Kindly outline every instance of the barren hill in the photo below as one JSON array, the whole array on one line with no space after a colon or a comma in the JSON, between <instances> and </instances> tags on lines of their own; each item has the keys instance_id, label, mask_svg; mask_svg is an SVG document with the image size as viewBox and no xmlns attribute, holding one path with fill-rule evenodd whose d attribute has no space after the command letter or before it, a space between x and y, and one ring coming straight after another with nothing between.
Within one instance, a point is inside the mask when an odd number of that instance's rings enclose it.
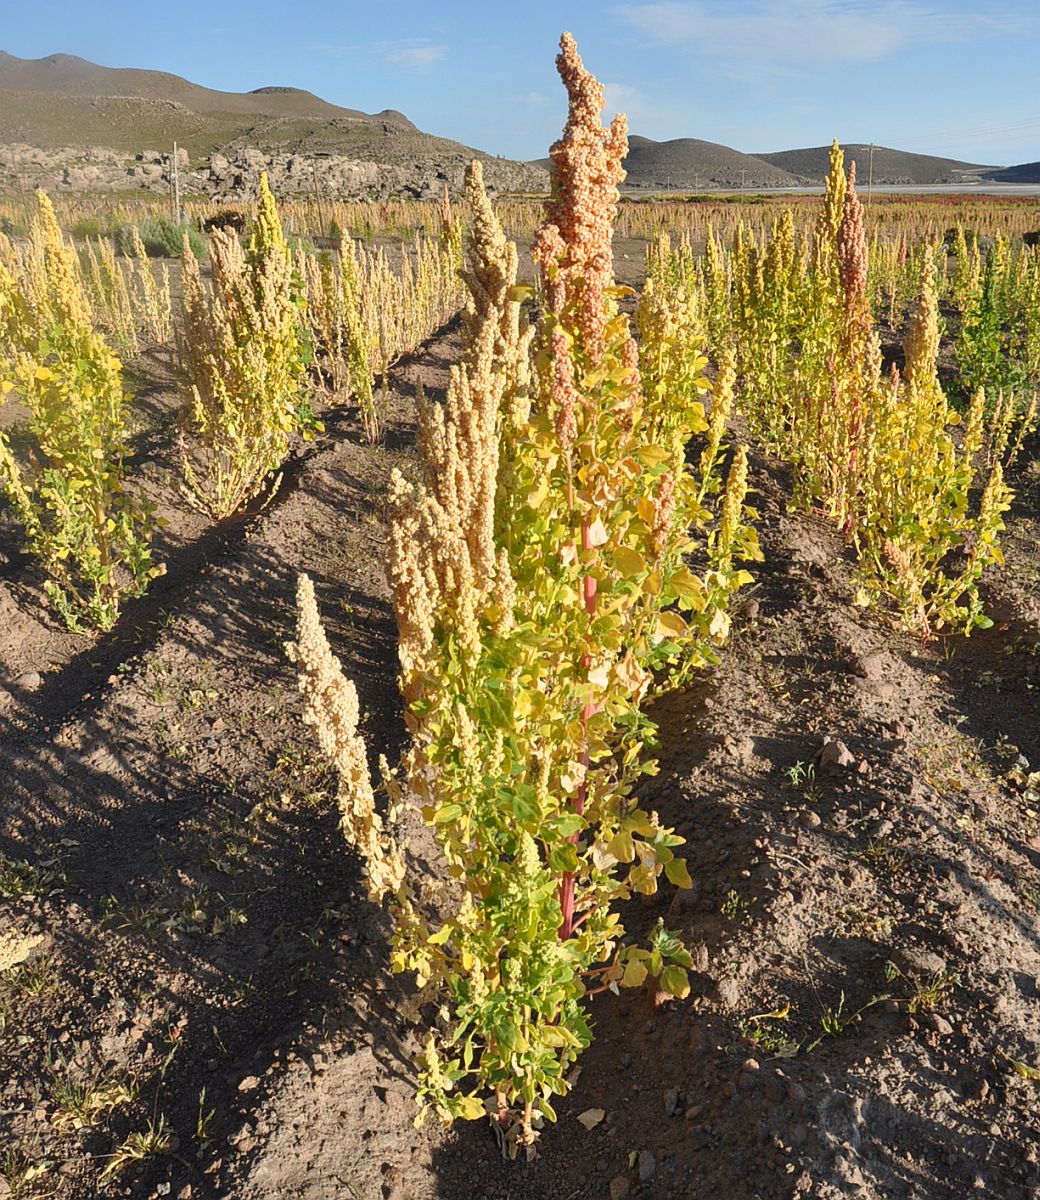
<instances>
[{"instance_id":1,"label":"barren hill","mask_svg":"<svg viewBox=\"0 0 1040 1200\"><path fill-rule=\"evenodd\" d=\"M919 185L956 183L976 178L986 166L945 158L911 153L875 145L873 152L872 182L881 185ZM828 167L829 145L755 155L755 157L790 172L808 182L823 183ZM867 182L871 146L864 144L843 144L845 159L856 161L861 185Z\"/></svg>"},{"instance_id":2,"label":"barren hill","mask_svg":"<svg viewBox=\"0 0 1040 1200\"><path fill-rule=\"evenodd\" d=\"M28 141L47 147L72 144L94 144L130 150L170 140L169 128L183 122L185 136L177 138L194 158L249 132L283 145L295 126L318 126L327 122L342 126L388 126L403 133L419 133L404 115L390 110L376 115L337 106L299 88L265 87L246 93L222 92L196 85L178 76L158 71L104 67L74 56L58 54L35 60L21 59L0 51L0 89L4 102L0 112L0 141Z\"/></svg>"},{"instance_id":3,"label":"barren hill","mask_svg":"<svg viewBox=\"0 0 1040 1200\"><path fill-rule=\"evenodd\" d=\"M790 171L723 145L697 139L683 138L660 142L636 135L631 137L629 153L624 165L628 173L627 186L694 189L726 187L767 188L798 185L799 181Z\"/></svg>"},{"instance_id":4,"label":"barren hill","mask_svg":"<svg viewBox=\"0 0 1040 1200\"><path fill-rule=\"evenodd\" d=\"M1003 183L1016 184L1031 184L1040 183L1040 162L1032 162L1007 167L999 170L985 171L982 177L987 180Z\"/></svg>"},{"instance_id":5,"label":"barren hill","mask_svg":"<svg viewBox=\"0 0 1040 1200\"><path fill-rule=\"evenodd\" d=\"M683 138L660 142L634 134L629 136L629 153L623 164L627 172L626 188L678 189L692 190L745 187L751 189L796 186L803 181L788 171L724 145L697 139ZM548 170L551 165L551 159L539 159L535 164Z\"/></svg>"},{"instance_id":6,"label":"barren hill","mask_svg":"<svg viewBox=\"0 0 1040 1200\"><path fill-rule=\"evenodd\" d=\"M112 159L143 154L146 165L163 167L159 157L177 140L193 167L204 168L216 158L230 164L228 179L211 180L217 188L205 188L202 176L190 179L190 185L224 192L255 183L256 151L265 159L261 166L293 175L287 160L297 157L296 180L313 179L309 164L316 161L319 174L328 176L331 164L336 193L357 183L371 194L391 194L396 190L431 192L442 179L457 186L465 163L476 156L486 161L489 184L500 189L535 190L545 186L545 175L530 166L495 158L455 142L422 132L402 113L389 109L374 114L336 106L303 89L270 85L247 93L218 92L165 72L101 66L64 53L28 61L0 51L0 148L8 148L0 164L0 185L14 183L24 162L35 170L24 182L53 186L55 182L73 186L64 168L71 167L77 184L89 182L81 170L84 154L99 187L118 187L109 168ZM140 171L120 186L147 186L162 179ZM24 150L47 152L28 159ZM358 165L380 169L358 172ZM350 178L350 186L335 181Z\"/></svg>"}]
</instances>

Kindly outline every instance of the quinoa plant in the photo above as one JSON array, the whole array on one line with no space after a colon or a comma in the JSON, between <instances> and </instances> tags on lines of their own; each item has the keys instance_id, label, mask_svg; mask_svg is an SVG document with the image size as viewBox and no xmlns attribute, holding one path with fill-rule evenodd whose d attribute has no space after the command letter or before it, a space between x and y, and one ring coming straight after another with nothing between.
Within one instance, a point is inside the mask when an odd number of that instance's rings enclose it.
<instances>
[{"instance_id":1,"label":"quinoa plant","mask_svg":"<svg viewBox=\"0 0 1040 1200\"><path fill-rule=\"evenodd\" d=\"M154 506L127 491L127 399L122 386L120 361L92 325L74 251L65 243L48 197L40 191L31 233L32 251L24 261L21 278L0 262L0 394L18 399L28 408L31 446L27 462L19 461L6 435L0 433L0 484L23 529L28 546L47 572L46 593L71 630L83 632L89 624L104 631L113 627L124 599L141 595L163 568L152 562L150 540L155 528Z\"/></svg>"},{"instance_id":2,"label":"quinoa plant","mask_svg":"<svg viewBox=\"0 0 1040 1200\"><path fill-rule=\"evenodd\" d=\"M306 402L306 370L312 356L304 322L305 298L266 178L262 174L259 207L244 251L232 229L214 230L211 239L212 290L204 286L195 254L185 239L183 258L184 324L181 349L187 392L181 430L181 462L187 495L199 507L215 518L227 517L266 488L275 487L293 435L317 428Z\"/></svg>"},{"instance_id":3,"label":"quinoa plant","mask_svg":"<svg viewBox=\"0 0 1040 1200\"><path fill-rule=\"evenodd\" d=\"M792 248L790 224L777 220L766 244L739 225L730 255L729 339L734 349L741 405L753 434L793 464L795 500L805 506L820 505L834 520L859 554L858 603L894 602L905 624L925 639L942 630L986 626L977 584L986 565L1001 561L998 540L1012 496L1003 476L1034 416L1035 406L996 389L974 395L961 439L950 430L962 420L940 385L936 368L940 339L938 247L925 238L906 259L917 269L916 302L904 348L905 370L883 373L880 341L871 307L870 263L863 209L856 192L854 162L846 175L842 153L835 141L824 201L809 247ZM975 307L966 318L975 362L991 382L1002 350L996 335L1015 296L1030 294L1031 275L1011 271L1006 245L997 240Z\"/></svg>"},{"instance_id":4,"label":"quinoa plant","mask_svg":"<svg viewBox=\"0 0 1040 1200\"><path fill-rule=\"evenodd\" d=\"M419 1106L444 1120L490 1116L510 1153L532 1152L542 1122L555 1120L554 1098L569 1092L568 1069L592 1038L588 996L651 983L658 997L684 997L691 958L677 937L660 928L644 950L626 934L620 907L634 893L652 895L662 882L690 886L679 837L637 799L636 786L657 768L647 753L657 733L643 705L650 693L711 656L726 636L728 597L750 578L735 561L759 553L745 519L746 455L736 451L725 483L719 475L721 426L693 472L686 453L692 434L705 429L701 351L678 339L691 314L670 325L660 305L647 300L641 316L644 334L669 339L640 355L613 283L611 237L627 144L624 117L602 128L603 89L584 68L572 37L564 35L557 64L571 100L565 135L553 147L553 192L534 246L546 305L536 330L524 326L515 247L505 240L474 163L466 179L472 213L463 360L453 371L445 405L420 404L420 482L392 478L390 577L411 746L398 773L383 772L393 802L388 823L378 814L357 728L357 701L323 634L309 579L301 579L297 657L306 715L340 772L344 832L363 857L371 898L388 897L395 920L392 967L415 973L423 997L438 1000L443 1018L420 1057ZM411 877L393 828L396 805L416 802L447 865L445 878Z\"/></svg>"}]
</instances>

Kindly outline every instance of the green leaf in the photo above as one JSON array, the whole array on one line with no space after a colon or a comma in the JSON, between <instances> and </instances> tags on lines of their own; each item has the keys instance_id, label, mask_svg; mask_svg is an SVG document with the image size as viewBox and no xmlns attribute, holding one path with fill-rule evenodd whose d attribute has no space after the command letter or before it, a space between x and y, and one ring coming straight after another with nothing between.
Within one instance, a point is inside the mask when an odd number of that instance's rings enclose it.
<instances>
[{"instance_id":1,"label":"green leaf","mask_svg":"<svg viewBox=\"0 0 1040 1200\"><path fill-rule=\"evenodd\" d=\"M557 834L564 838L570 837L584 829L587 823L583 817L573 812L569 812L558 815L554 822L554 827Z\"/></svg>"},{"instance_id":2,"label":"green leaf","mask_svg":"<svg viewBox=\"0 0 1040 1200\"><path fill-rule=\"evenodd\" d=\"M665 864L664 869L666 877L672 884L679 888L688 889L692 887L692 881L684 859L674 858Z\"/></svg>"},{"instance_id":3,"label":"green leaf","mask_svg":"<svg viewBox=\"0 0 1040 1200\"><path fill-rule=\"evenodd\" d=\"M549 853L549 866L553 871L561 873L568 873L576 871L578 867L578 858L576 850L573 844L569 842L565 842L552 848Z\"/></svg>"},{"instance_id":4,"label":"green leaf","mask_svg":"<svg viewBox=\"0 0 1040 1200\"><path fill-rule=\"evenodd\" d=\"M535 790L532 786L519 784L512 788L499 788L496 792L497 797L510 809L520 823L524 824L536 824L540 819L541 814Z\"/></svg>"},{"instance_id":5,"label":"green leaf","mask_svg":"<svg viewBox=\"0 0 1040 1200\"><path fill-rule=\"evenodd\" d=\"M690 986L686 970L674 965L668 965L663 971L660 978L660 984L661 990L678 999L683 999L689 994Z\"/></svg>"},{"instance_id":6,"label":"green leaf","mask_svg":"<svg viewBox=\"0 0 1040 1200\"><path fill-rule=\"evenodd\" d=\"M439 825L456 821L463 815L463 809L461 804L453 802L445 805L436 812L434 819L434 823Z\"/></svg>"}]
</instances>

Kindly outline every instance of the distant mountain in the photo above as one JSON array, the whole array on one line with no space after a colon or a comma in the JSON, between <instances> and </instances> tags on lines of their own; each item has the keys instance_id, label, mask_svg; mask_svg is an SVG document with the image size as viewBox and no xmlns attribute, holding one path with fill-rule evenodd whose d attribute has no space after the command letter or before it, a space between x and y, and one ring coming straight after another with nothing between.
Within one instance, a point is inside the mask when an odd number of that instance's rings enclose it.
<instances>
[{"instance_id":1,"label":"distant mountain","mask_svg":"<svg viewBox=\"0 0 1040 1200\"><path fill-rule=\"evenodd\" d=\"M457 187L465 163L475 157L483 158L491 187L537 190L547 185L544 173L420 131L407 117L392 108L373 114L334 105L301 88L268 85L246 93L216 91L160 71L104 67L64 53L28 61L0 51L0 147L18 148L9 170L17 173L29 147L49 152L38 164L53 173L55 158L72 163L74 148L91 151L91 164L118 153L127 157L143 155L147 166L156 165L175 139L194 167L201 167L216 156L231 163L231 189L243 156L258 152L268 163L294 156L320 163L327 155L344 162L376 164L387 188L404 179L412 190L435 191L442 179ZM138 175L123 186L151 186L155 180L147 173L142 184ZM107 160L96 176L108 187L111 175ZM311 169L298 162L297 176L313 180ZM246 163L247 189L256 179ZM49 176L40 181L50 187Z\"/></svg>"},{"instance_id":2,"label":"distant mountain","mask_svg":"<svg viewBox=\"0 0 1040 1200\"><path fill-rule=\"evenodd\" d=\"M842 146L847 164L851 160L856 161L860 188L866 186L869 174L876 185L919 185L970 182L976 180L981 172L993 168L951 159L911 153L880 146L874 146L872 173L869 167L872 149L866 144L846 144ZM755 157L790 172L808 182L819 184L826 178L830 146L816 147L755 155Z\"/></svg>"},{"instance_id":3,"label":"distant mountain","mask_svg":"<svg viewBox=\"0 0 1040 1200\"><path fill-rule=\"evenodd\" d=\"M1040 183L1040 161L1030 163L1020 164L997 170L985 171L982 177L987 180L997 182L1013 184L1031 184Z\"/></svg>"},{"instance_id":4,"label":"distant mountain","mask_svg":"<svg viewBox=\"0 0 1040 1200\"><path fill-rule=\"evenodd\" d=\"M762 154L747 154L721 144L686 138L660 142L633 134L629 140L629 154L624 164L627 172L626 187L665 190L750 189L821 186L828 170L830 146L824 146ZM996 168L951 159L909 153L885 147L874 146L872 181L878 185L911 185L978 182L979 178L998 178L1010 182ZM870 146L861 144L843 145L846 163L856 160L861 189L866 186L869 173ZM1011 171L1037 172L1036 163ZM550 159L541 159L536 165L550 169ZM1025 175L1018 181L1027 182L1032 178Z\"/></svg>"},{"instance_id":5,"label":"distant mountain","mask_svg":"<svg viewBox=\"0 0 1040 1200\"><path fill-rule=\"evenodd\" d=\"M634 134L629 137L629 153L624 163L627 174L624 188L678 189L688 191L739 188L743 185L747 189L796 186L803 182L787 170L723 145L697 139L682 138L661 142ZM533 163L549 171L552 161L546 157Z\"/></svg>"},{"instance_id":6,"label":"distant mountain","mask_svg":"<svg viewBox=\"0 0 1040 1200\"><path fill-rule=\"evenodd\" d=\"M222 92L196 85L178 76L158 71L104 67L74 56L58 54L35 60L21 59L0 51L0 142L22 142L45 147L95 145L133 152L154 144L164 146L175 137L194 158L244 138L260 149L288 149L317 135L324 141L368 139L389 132L418 135L415 125L393 109L375 115L333 105L302 89L269 86L247 93Z\"/></svg>"},{"instance_id":7,"label":"distant mountain","mask_svg":"<svg viewBox=\"0 0 1040 1200\"><path fill-rule=\"evenodd\" d=\"M660 142L634 134L629 141L629 154L624 164L628 175L626 187L667 187L694 190L713 188L772 188L798 185L799 180L788 170L720 144L696 139L683 138Z\"/></svg>"}]
</instances>

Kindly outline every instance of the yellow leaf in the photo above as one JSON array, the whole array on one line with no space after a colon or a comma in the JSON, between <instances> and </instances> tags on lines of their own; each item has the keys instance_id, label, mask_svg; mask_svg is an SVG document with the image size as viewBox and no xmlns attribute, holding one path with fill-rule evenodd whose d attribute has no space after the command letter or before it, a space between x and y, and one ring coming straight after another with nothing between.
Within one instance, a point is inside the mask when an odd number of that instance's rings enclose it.
<instances>
[{"instance_id":1,"label":"yellow leaf","mask_svg":"<svg viewBox=\"0 0 1040 1200\"><path fill-rule=\"evenodd\" d=\"M657 619L655 638L656 642L681 639L687 635L689 631L688 626L681 616L671 611L660 613Z\"/></svg>"},{"instance_id":2,"label":"yellow leaf","mask_svg":"<svg viewBox=\"0 0 1040 1200\"><path fill-rule=\"evenodd\" d=\"M460 1097L456 1103L456 1113L462 1120L475 1120L486 1116L486 1109L483 1101L477 1096Z\"/></svg>"},{"instance_id":3,"label":"yellow leaf","mask_svg":"<svg viewBox=\"0 0 1040 1200\"><path fill-rule=\"evenodd\" d=\"M621 982L622 987L641 987L645 980L647 975L647 968L645 964L637 960L630 960L626 966Z\"/></svg>"},{"instance_id":4,"label":"yellow leaf","mask_svg":"<svg viewBox=\"0 0 1040 1200\"><path fill-rule=\"evenodd\" d=\"M526 499L529 507L534 508L538 508L545 499L548 494L548 484L544 475L537 485L529 491Z\"/></svg>"},{"instance_id":5,"label":"yellow leaf","mask_svg":"<svg viewBox=\"0 0 1040 1200\"><path fill-rule=\"evenodd\" d=\"M641 696L648 686L651 678L649 674L638 663L633 655L629 652L622 661L615 666L614 672L616 680L623 689L635 697Z\"/></svg>"},{"instance_id":6,"label":"yellow leaf","mask_svg":"<svg viewBox=\"0 0 1040 1200\"><path fill-rule=\"evenodd\" d=\"M647 467L652 467L660 465L671 458L670 452L657 445L646 445L637 450L637 457L642 464Z\"/></svg>"},{"instance_id":7,"label":"yellow leaf","mask_svg":"<svg viewBox=\"0 0 1040 1200\"><path fill-rule=\"evenodd\" d=\"M632 862L635 856L635 851L632 836L628 831L618 831L607 845L607 850L618 862Z\"/></svg>"},{"instance_id":8,"label":"yellow leaf","mask_svg":"<svg viewBox=\"0 0 1040 1200\"><path fill-rule=\"evenodd\" d=\"M689 598L700 595L703 591L703 584L688 568L682 567L671 576L668 582L677 595L683 598Z\"/></svg>"},{"instance_id":9,"label":"yellow leaf","mask_svg":"<svg viewBox=\"0 0 1040 1200\"><path fill-rule=\"evenodd\" d=\"M588 671L588 681L595 686L606 688L609 682L609 669L607 665L603 664Z\"/></svg>"},{"instance_id":10,"label":"yellow leaf","mask_svg":"<svg viewBox=\"0 0 1040 1200\"><path fill-rule=\"evenodd\" d=\"M646 568L646 561L643 555L633 548L626 546L617 546L613 552L614 562L621 574L629 577L633 577L642 573Z\"/></svg>"},{"instance_id":11,"label":"yellow leaf","mask_svg":"<svg viewBox=\"0 0 1040 1200\"><path fill-rule=\"evenodd\" d=\"M593 863L597 870L608 870L617 864L618 860L603 843L597 842L592 845L591 854Z\"/></svg>"},{"instance_id":12,"label":"yellow leaf","mask_svg":"<svg viewBox=\"0 0 1040 1200\"><path fill-rule=\"evenodd\" d=\"M664 865L665 874L668 880L677 887L687 889L692 888L692 881L684 859L674 858Z\"/></svg>"},{"instance_id":13,"label":"yellow leaf","mask_svg":"<svg viewBox=\"0 0 1040 1200\"><path fill-rule=\"evenodd\" d=\"M713 638L724 639L728 636L730 626L730 617L724 610L719 609L715 611L710 624L709 633Z\"/></svg>"},{"instance_id":14,"label":"yellow leaf","mask_svg":"<svg viewBox=\"0 0 1040 1200\"><path fill-rule=\"evenodd\" d=\"M35 380L42 382L46 382L54 378L53 372L48 368L40 365L35 372Z\"/></svg>"}]
</instances>

